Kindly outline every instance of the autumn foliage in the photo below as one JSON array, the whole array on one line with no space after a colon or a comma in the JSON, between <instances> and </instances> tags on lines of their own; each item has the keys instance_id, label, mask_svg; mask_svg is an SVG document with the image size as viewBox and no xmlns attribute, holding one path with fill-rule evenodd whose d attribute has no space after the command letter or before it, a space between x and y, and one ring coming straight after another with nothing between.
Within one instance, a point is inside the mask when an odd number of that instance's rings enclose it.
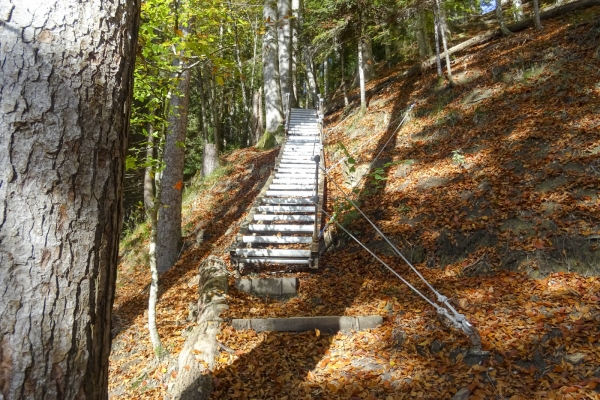
<instances>
[{"instance_id":1,"label":"autumn foliage","mask_svg":"<svg viewBox=\"0 0 600 400\"><path fill-rule=\"evenodd\" d=\"M458 87L445 89L432 71L405 80L400 76L407 66L379 73L380 78L368 84L369 108L366 117L357 117L358 94L349 108L335 107L326 120L327 165L341 159L340 142L351 152L374 134L377 138L356 157L356 166L368 165L391 137L376 163L358 177L354 198L419 269L479 330L489 357L471 355L467 338L437 318L434 310L340 232L340 242L324 256L319 272L277 272L278 276L292 275L300 278L299 295L290 299L261 298L231 289L227 318L379 314L385 318L383 327L349 335L329 335L318 331L295 334L237 331L224 323L219 339L223 346L212 373L214 399L449 399L461 389L473 399L589 399L600 398L600 286L597 242L600 235L599 189L600 185L600 81L597 25L599 6L546 23L542 32L527 30L510 37L486 43L457 56L454 67ZM231 174L209 186L196 187L197 195L187 205L188 247L179 263L164 276L157 315L160 334L172 357L159 364L152 364L152 349L144 329L149 275L146 266L121 263L111 366L111 398L162 398L176 375L176 357L194 320L187 317L197 298L196 269L208 254L225 255L240 223L267 176L277 153L246 149L227 156ZM340 210L341 220L390 265L423 291L427 291L365 222L343 209L341 194L329 183L328 210ZM331 172L331 178L351 192L349 167L340 166ZM395 132L403 112L412 102L417 104L408 122Z\"/></svg>"}]
</instances>

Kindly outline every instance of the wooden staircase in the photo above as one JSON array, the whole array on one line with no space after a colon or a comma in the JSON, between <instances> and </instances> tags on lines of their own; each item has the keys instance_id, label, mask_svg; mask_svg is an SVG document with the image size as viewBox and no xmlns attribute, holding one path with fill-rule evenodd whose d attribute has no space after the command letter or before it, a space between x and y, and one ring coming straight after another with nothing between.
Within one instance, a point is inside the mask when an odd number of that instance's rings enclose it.
<instances>
[{"instance_id":1,"label":"wooden staircase","mask_svg":"<svg viewBox=\"0 0 600 400\"><path fill-rule=\"evenodd\" d=\"M230 253L232 261L240 272L249 264L278 264L306 266L317 270L319 257L319 235L322 219L321 211L325 185L323 172L317 168L317 161L323 160L322 131L322 117L313 109L291 109L286 122L286 134L274 169L241 227L234 245Z\"/></svg>"}]
</instances>

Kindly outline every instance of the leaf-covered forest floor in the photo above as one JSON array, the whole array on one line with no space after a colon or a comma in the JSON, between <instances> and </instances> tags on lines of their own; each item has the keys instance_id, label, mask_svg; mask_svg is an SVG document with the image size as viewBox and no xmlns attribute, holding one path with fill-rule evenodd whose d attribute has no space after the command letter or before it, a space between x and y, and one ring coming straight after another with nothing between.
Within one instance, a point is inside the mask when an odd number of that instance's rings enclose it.
<instances>
[{"instance_id":1,"label":"leaf-covered forest floor","mask_svg":"<svg viewBox=\"0 0 600 400\"><path fill-rule=\"evenodd\" d=\"M438 82L434 69L411 79L397 78L405 69L383 70L369 86L369 112L359 118L356 101L326 117L327 164L331 166L344 155L339 142L351 152L367 140L373 140L359 151L353 174L340 164L331 175L347 192L355 185L354 198L438 290L448 297L479 331L490 357L474 357L466 353L469 343L465 336L436 319L435 311L343 235L323 258L320 272L275 273L300 277L299 295L290 299L256 297L235 290L232 276L227 318L378 314L385 317L382 327L348 335L237 332L224 323L219 339L224 345L213 372L213 399L449 399L460 389L470 392L470 399L600 399L600 201L597 196L600 183L600 6L545 22L541 33L531 29L459 53L453 71L460 84L451 89ZM227 174L189 188L185 208L186 248L179 263L163 277L157 315L159 332L169 353L163 364L154 362L146 325L148 271L143 256L147 246L142 227L124 248L119 272L110 369L111 398L164 398L176 374L176 358L194 321L189 309L197 301L197 268L208 254L225 255L241 221L271 169L277 153L245 149L226 156ZM341 212L343 222L398 272L425 291L406 266L385 247L381 239L354 213L345 210L338 190L329 183L328 210ZM404 111L415 102L409 121L396 131ZM389 139L376 164L370 162Z\"/></svg>"}]
</instances>

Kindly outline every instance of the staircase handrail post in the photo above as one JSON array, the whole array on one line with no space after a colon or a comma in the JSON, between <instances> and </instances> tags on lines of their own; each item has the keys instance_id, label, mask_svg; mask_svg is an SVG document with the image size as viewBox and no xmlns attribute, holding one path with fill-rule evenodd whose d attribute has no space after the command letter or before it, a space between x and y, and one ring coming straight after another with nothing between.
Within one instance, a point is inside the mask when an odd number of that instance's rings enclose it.
<instances>
[{"instance_id":1,"label":"staircase handrail post","mask_svg":"<svg viewBox=\"0 0 600 400\"><path fill-rule=\"evenodd\" d=\"M319 213L319 173L320 155L314 155L313 159L315 162L316 167L315 172L315 187L314 192L313 190L314 195L312 199L315 206L315 217L313 237L313 243L318 242L319 238L319 217L318 219Z\"/></svg>"}]
</instances>

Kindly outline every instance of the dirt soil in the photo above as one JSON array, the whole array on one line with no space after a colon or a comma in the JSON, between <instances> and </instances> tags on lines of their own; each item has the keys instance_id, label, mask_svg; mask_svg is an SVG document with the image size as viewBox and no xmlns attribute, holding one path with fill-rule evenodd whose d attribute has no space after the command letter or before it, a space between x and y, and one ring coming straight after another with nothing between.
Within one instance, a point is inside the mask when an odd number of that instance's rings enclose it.
<instances>
[{"instance_id":1,"label":"dirt soil","mask_svg":"<svg viewBox=\"0 0 600 400\"><path fill-rule=\"evenodd\" d=\"M332 225L336 243L324 256L320 272L256 272L256 276L298 276L300 285L298 296L285 300L253 296L236 290L231 276L228 318L305 316L314 315L382 315L385 323L379 328L347 335L327 335L317 331L296 334L239 332L224 323L219 339L224 346L211 373L214 399L451 399L600 399L600 219L600 23L600 6L545 22L542 32L529 29L510 37L492 41L457 55L453 73L459 85L451 88L439 81L433 70L407 80L393 79L406 69L380 71L381 78L369 84L369 110L365 117L359 117L356 92L350 107L335 107L335 100L326 119L327 165L331 166L344 155L340 142L351 153L370 139L354 156L354 167L343 162L331 172L328 187L328 212L338 212L339 220L391 266L426 294L427 289L371 228L349 208L335 184L350 194L436 289L443 293L480 333L487 356L470 355L468 337L441 321L432 308ZM164 276L157 315L160 334L169 354L162 363L155 362L145 326L149 275L142 256L145 250L143 237L126 249L120 268L111 359L111 398L166 398L169 385L177 375L176 358L194 321L193 308L197 298L197 268L208 254L219 254L228 262L227 250L248 208L270 172L276 153L246 149L227 156L231 172L220 180L190 188L186 211L187 247L180 262ZM402 127L396 129L411 104L416 104Z\"/></svg>"}]
</instances>

